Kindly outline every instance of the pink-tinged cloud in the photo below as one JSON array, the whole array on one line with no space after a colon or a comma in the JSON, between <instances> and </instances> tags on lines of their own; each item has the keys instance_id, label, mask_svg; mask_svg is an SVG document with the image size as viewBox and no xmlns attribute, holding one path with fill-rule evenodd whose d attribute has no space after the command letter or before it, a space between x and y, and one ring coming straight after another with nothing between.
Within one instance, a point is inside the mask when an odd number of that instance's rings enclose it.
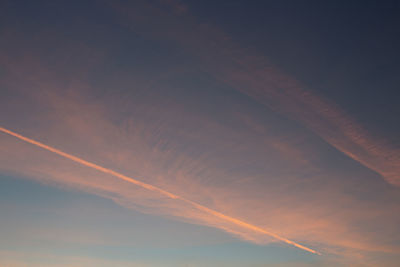
<instances>
[{"instance_id":1,"label":"pink-tinged cloud","mask_svg":"<svg viewBox=\"0 0 400 267\"><path fill-rule=\"evenodd\" d=\"M314 250L271 232L261 228L224 214L187 199L181 197L157 187L140 181L114 171L109 169L87 161L54 148L4 128L0 126L0 131L13 136L21 140L39 147L63 157L88 167L110 175L136 185L144 188L148 190L153 191L172 199L185 202L193 206L194 208L216 217L219 219L232 223L240 227L266 235L270 236L278 240L294 246L301 249L316 254L320 254Z\"/></svg>"},{"instance_id":2,"label":"pink-tinged cloud","mask_svg":"<svg viewBox=\"0 0 400 267\"><path fill-rule=\"evenodd\" d=\"M215 118L217 114L205 112L207 105L200 109L190 108L198 102L197 95L201 87L194 94L195 101L179 100L163 92L174 92L175 85L169 84L164 74L186 76L188 66L165 67L165 73L145 72L109 73L106 80L112 89L128 88L136 94L110 93L102 95L86 74L94 67L102 68L102 58L89 49L83 51L80 42L60 47L60 51L68 52L69 64L52 65L42 59L39 47L46 46L48 33L44 32L28 43L33 47L14 48L13 43L27 43L10 34L6 39L11 48L0 55L5 60L6 77L0 82L9 93L0 98L0 117L2 124L70 155L76 155L99 167L94 169L54 155L36 146L31 146L5 134L0 139L0 170L53 185L96 194L113 200L121 205L147 213L174 218L190 223L212 226L236 235L243 239L260 244L275 242L276 239L202 208L180 199L188 199L239 220L318 249L324 256L329 254L349 256L354 261L368 262L372 253L399 253L396 237L400 220L398 190L388 185L367 169L347 168L328 168L330 157L323 157L328 146L318 138L301 127L274 117L275 112L265 111L259 117L249 106L228 98L218 102L227 105L222 121ZM351 147L357 143L345 134L341 127L335 128L337 118L329 119L315 99L306 94L303 100L302 93L289 83L290 79L278 75L273 68L263 68L263 59L232 52L230 40L222 53L219 32L213 28L199 37L196 24L187 24L193 26L193 34L178 22L174 27L176 31L153 31L154 36L166 36L191 52L196 49L203 61L203 69L272 109L302 122L316 133L321 126L320 135L333 136L331 143L340 137ZM135 26L145 28L146 20L153 11L143 8L131 19L143 19ZM101 172L102 168L142 178L136 184L127 179L115 179L114 172ZM191 38L185 40L181 36L182 31L188 33ZM168 192L173 192L179 199L170 198ZM160 18L165 18L165 12L157 11ZM340 160L343 155L338 153L333 160ZM318 164L314 158L320 158L325 164ZM372 196L364 200L363 191ZM217 48L210 48L210 38ZM284 122L291 128L280 127ZM215 99L211 92L207 99ZM147 185L148 189L140 186L141 182ZM258 105L255 100L250 106ZM57 52L53 56L63 56Z\"/></svg>"},{"instance_id":3,"label":"pink-tinged cloud","mask_svg":"<svg viewBox=\"0 0 400 267\"><path fill-rule=\"evenodd\" d=\"M328 180L322 172L315 173L314 167L308 174L308 161L297 161L297 157L300 152L289 143L261 138L265 142L263 150L269 148L276 148L283 158L278 157L275 164L284 160L282 168L310 176L305 180L290 172L276 180L272 180L266 185L260 186L264 176L243 177L233 172L226 171L213 161L218 159L208 150L201 158L190 158L182 151L162 148L171 143L168 139L169 126L182 111L172 111L177 107L176 102L169 112L164 110L170 121L164 125L145 124L137 117L121 128L108 121L106 107L88 102L82 102L82 98L59 96L50 93L49 103L52 116L51 128L46 127L44 132L37 128L31 133L40 138L38 130L45 139L70 151L76 151L106 166L112 166L139 177L143 176L147 184L153 184L185 199L192 199L199 203L205 203L226 214L230 214L242 221L252 221L269 229L276 229L279 236L289 235L293 239L323 247L323 251L333 253L344 250L381 251L390 253L397 250L369 233L357 232L351 224L361 218L368 221L394 212L395 207L388 206L383 210L371 203L359 203L341 192L347 185L340 185ZM12 139L7 138L2 141L2 170L34 178L43 182L90 192L112 199L121 205L148 213L177 218L192 223L202 224L218 228L239 236L246 240L262 244L274 241L257 230L215 214L190 202L174 199L157 191L152 191L130 183L126 180L112 178L113 172L98 173L102 168L91 171L87 167L75 165L53 157ZM184 114L201 125L212 135L203 135L206 133L182 132L181 139L188 135L194 141L201 137L201 143L212 142L213 135L222 135L215 140L225 151L225 157L229 158L238 153L249 155L241 144L231 144L235 139L229 139L236 134L210 121L203 125L204 118ZM303 184L311 190L302 192L292 186ZM257 132L266 133L265 126L258 125ZM240 141L252 137L240 132ZM252 157L244 156L239 162L249 161ZM267 156L273 159L275 153L268 153ZM146 113L152 118L152 109ZM227 182L219 186L218 180ZM256 141L255 147L260 147L260 143ZM303 168L297 169L299 163ZM162 138L157 137L162 132Z\"/></svg>"},{"instance_id":4,"label":"pink-tinged cloud","mask_svg":"<svg viewBox=\"0 0 400 267\"><path fill-rule=\"evenodd\" d=\"M119 1L113 1L109 3L117 12L119 21L136 32L172 42L198 58L203 70L208 72L237 90L253 98L267 107L301 123L313 131L341 152L379 174L389 183L396 186L400 186L400 150L380 139L371 136L366 129L337 106L320 96L314 94L294 78L289 76L273 67L264 56L248 49L243 49L233 41L233 38L218 28L208 24L198 22L196 18L186 9L186 13L177 15L174 11L176 7L175 2L170 2L170 9L161 7L144 2L135 4L126 4ZM159 24L152 24L149 20L155 16L159 19Z\"/></svg>"}]
</instances>

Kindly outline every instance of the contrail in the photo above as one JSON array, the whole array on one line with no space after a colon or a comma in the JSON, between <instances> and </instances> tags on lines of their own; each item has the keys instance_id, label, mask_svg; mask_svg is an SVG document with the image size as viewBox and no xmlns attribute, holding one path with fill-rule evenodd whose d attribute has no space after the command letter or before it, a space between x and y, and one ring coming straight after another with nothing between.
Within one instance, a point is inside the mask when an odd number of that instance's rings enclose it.
<instances>
[{"instance_id":1,"label":"contrail","mask_svg":"<svg viewBox=\"0 0 400 267\"><path fill-rule=\"evenodd\" d=\"M319 252L273 233L251 224L224 214L192 201L169 192L157 187L137 180L119 173L107 168L103 167L67 153L29 138L23 136L19 134L1 127L0 126L0 130L4 133L8 134L28 143L32 144L54 153L78 163L83 165L97 170L101 172L106 173L123 180L134 184L151 191L157 192L172 199L178 199L192 205L196 208L223 220L228 221L237 225L269 236L286 243L294 246L303 250L316 254L321 255Z\"/></svg>"}]
</instances>

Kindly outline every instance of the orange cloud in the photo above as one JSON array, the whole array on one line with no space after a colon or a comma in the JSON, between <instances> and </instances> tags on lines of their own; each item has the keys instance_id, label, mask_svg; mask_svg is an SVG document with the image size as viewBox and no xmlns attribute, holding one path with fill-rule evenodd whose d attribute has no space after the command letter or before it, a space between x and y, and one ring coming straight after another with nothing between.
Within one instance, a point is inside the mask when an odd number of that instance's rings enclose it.
<instances>
[{"instance_id":1,"label":"orange cloud","mask_svg":"<svg viewBox=\"0 0 400 267\"><path fill-rule=\"evenodd\" d=\"M255 243L263 244L277 240L241 223L249 221L253 225L285 237L318 248L325 257L329 253L352 256L377 252L398 254L399 249L394 240L398 231L398 191L389 187L368 170L333 170L311 162L325 151L315 141L316 137L303 131L279 131L274 135L269 133L280 125L254 118L252 113L239 105L234 106L235 114L227 112L225 117L235 120L237 127L215 120L213 115L190 110L187 104L158 96L157 92L172 90L165 77L160 78L153 73L129 73L110 77L111 88L127 87L138 93L135 97L117 96L110 93L103 97L92 97L97 93L84 74L91 65L81 68L81 64L72 64L69 77L42 62L33 51L26 50L22 56L13 58L6 53L10 65L8 79L2 80L16 96L1 99L0 116L2 123L31 137L60 148L67 155L76 155L101 168L88 168L77 162L56 157L52 154L16 141L10 136L3 135L0 141L0 170L20 175L53 185L80 190L109 198L126 207L153 214L177 218L186 222L216 227ZM212 27L210 31L200 30L199 37L196 24L188 31L184 23L177 23L175 32L164 30L161 35L177 41L192 52L200 46L205 46L195 51L203 60L203 68L223 81L251 96L274 110L296 119L314 131L349 150L355 150L357 155L369 155L370 151L360 148L369 142L353 139L345 133L346 123L339 127L336 122L340 116L324 114L324 105L294 88L290 80L264 65L264 59L246 55L245 51L237 50L228 38ZM182 200L188 199L238 219L240 223ZM143 180L132 183L130 179L111 179L114 173L128 173ZM71 57L82 58L79 49L64 47ZM138 16L131 19L149 19L149 14L137 8ZM377 161L377 169L389 163ZM194 38L180 39L183 32ZM183 68L172 72L185 74ZM163 11L157 11L161 18L165 18ZM153 89L156 93L145 95ZM75 73L82 73L76 80ZM270 112L266 111L261 116L267 116ZM214 42L217 48L210 48Z\"/></svg>"},{"instance_id":2,"label":"orange cloud","mask_svg":"<svg viewBox=\"0 0 400 267\"><path fill-rule=\"evenodd\" d=\"M189 200L168 192L155 186L145 183L106 168L100 166L82 159L59 150L34 140L23 136L19 134L1 127L0 126L0 131L7 134L11 135L21 140L39 147L59 155L73 161L86 166L97 170L104 173L109 174L113 176L151 191L153 191L166 196L172 199L180 200L190 204L197 209L203 211L212 215L220 219L225 220L244 228L263 234L268 235L276 239L299 248L309 252L319 254L319 253L314 250L302 245L280 236L271 232L265 230L261 228L232 217L226 215Z\"/></svg>"},{"instance_id":3,"label":"orange cloud","mask_svg":"<svg viewBox=\"0 0 400 267\"><path fill-rule=\"evenodd\" d=\"M294 168L295 173L288 173L288 177L280 176L276 179L269 174L245 176L225 170L217 160L220 154L209 150L201 157L192 157L174 146L168 134L178 114L183 114L176 103L172 104L172 111L163 109L167 121L154 123L151 107L146 113L151 122L146 124L134 114L125 125L114 125L106 115L108 108L79 98L50 94L48 111L53 115L50 128L29 130L31 135L46 139L50 143L59 145L63 150L81 154L100 164L142 177L146 184L161 188L179 198L175 199L150 187L141 187L139 183L131 183L129 179L112 179L113 172L102 172L102 168L87 168L79 160L69 163L41 151L4 137L0 146L1 170L24 175L46 183L76 189L110 198L123 206L144 212L177 218L187 222L207 225L221 229L247 240L261 244L273 241L266 234L241 223L248 220L267 229L274 229L278 236L288 236L290 240L301 240L319 247L325 252L341 254L343 250L382 251L390 253L397 250L372 234L363 232L351 225L358 220L372 221L395 213L395 199L387 198L384 210L380 205L369 202L362 203L342 193L343 189L356 184L342 184L322 171L307 168L308 161L301 161L302 169ZM211 138L215 137L225 156L231 161L234 154L242 155L237 164L253 160L246 151L256 147L269 152L263 157L275 158L270 148L276 148L282 156L277 158L274 165L283 160L283 168L290 170L299 152L303 145L294 149L292 144L276 145L273 137L262 144L259 140L266 141L267 128L255 120L259 134L254 143L235 144L235 140L252 140L247 132L234 132L212 121L206 123L202 117L197 117L186 113L184 118L201 124L205 131L195 133L188 130L178 133L181 139L189 138L190 142L198 142L204 146L208 142L215 146ZM212 209L198 207L196 203L204 203ZM229 214L240 221L227 219L223 214ZM215 210L221 211L223 215L213 214ZM192 199L195 204L181 199ZM299 191L295 186L305 186ZM267 178L268 184L262 183ZM300 154L306 158L308 154Z\"/></svg>"}]
</instances>

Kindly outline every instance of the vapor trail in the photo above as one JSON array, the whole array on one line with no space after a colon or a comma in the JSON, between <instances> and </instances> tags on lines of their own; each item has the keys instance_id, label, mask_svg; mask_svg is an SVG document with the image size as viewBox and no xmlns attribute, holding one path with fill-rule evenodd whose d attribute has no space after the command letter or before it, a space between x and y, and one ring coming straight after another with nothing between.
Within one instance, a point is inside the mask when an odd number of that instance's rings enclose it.
<instances>
[{"instance_id":1,"label":"vapor trail","mask_svg":"<svg viewBox=\"0 0 400 267\"><path fill-rule=\"evenodd\" d=\"M166 191L158 187L142 182L109 169L87 161L80 158L67 153L29 138L23 136L19 134L1 127L0 126L0 131L15 137L26 142L37 146L66 158L83 165L97 170L101 172L106 173L123 180L134 184L151 191L157 192L172 199L178 199L187 203L195 207L200 210L219 218L250 230L258 232L269 236L286 243L294 246L303 250L316 254L321 255L319 252L273 233L272 233L261 228L224 214L192 201L174 194Z\"/></svg>"}]
</instances>

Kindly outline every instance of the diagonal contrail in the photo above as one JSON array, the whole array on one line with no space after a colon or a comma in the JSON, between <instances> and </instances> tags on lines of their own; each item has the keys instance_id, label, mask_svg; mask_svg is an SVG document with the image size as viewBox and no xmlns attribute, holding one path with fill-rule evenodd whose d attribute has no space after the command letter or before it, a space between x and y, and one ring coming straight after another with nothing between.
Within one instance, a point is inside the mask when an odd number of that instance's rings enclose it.
<instances>
[{"instance_id":1,"label":"diagonal contrail","mask_svg":"<svg viewBox=\"0 0 400 267\"><path fill-rule=\"evenodd\" d=\"M157 192L172 199L178 199L187 203L195 207L196 208L214 216L218 218L248 229L254 231L267 235L281 241L294 246L303 250L316 254L321 255L320 253L312 249L285 238L243 221L229 216L187 199L174 194L164 190L158 187L145 183L124 175L107 168L103 167L67 153L29 138L23 136L19 134L1 127L0 126L0 131L15 137L26 142L37 146L66 158L83 165L97 170L101 172L106 173L118 178L134 184L151 191Z\"/></svg>"}]
</instances>

